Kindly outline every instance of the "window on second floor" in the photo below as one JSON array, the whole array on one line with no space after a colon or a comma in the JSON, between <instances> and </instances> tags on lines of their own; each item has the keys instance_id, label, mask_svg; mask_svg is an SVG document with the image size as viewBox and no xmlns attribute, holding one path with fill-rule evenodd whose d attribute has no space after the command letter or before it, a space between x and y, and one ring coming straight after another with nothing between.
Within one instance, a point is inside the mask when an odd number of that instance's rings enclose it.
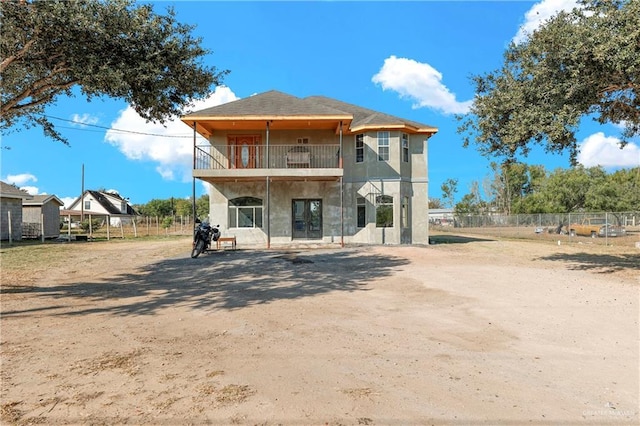
<instances>
[{"instance_id":1,"label":"window on second floor","mask_svg":"<svg viewBox=\"0 0 640 426\"><path fill-rule=\"evenodd\" d=\"M405 162L409 162L409 135L405 133L402 133L402 161Z\"/></svg>"},{"instance_id":2,"label":"window on second floor","mask_svg":"<svg viewBox=\"0 0 640 426\"><path fill-rule=\"evenodd\" d=\"M355 137L355 159L356 163L362 163L364 160L364 134L357 134Z\"/></svg>"},{"instance_id":3,"label":"window on second floor","mask_svg":"<svg viewBox=\"0 0 640 426\"><path fill-rule=\"evenodd\" d=\"M389 153L390 146L389 143L389 131L378 131L377 134L378 156L378 161L389 161L390 156Z\"/></svg>"},{"instance_id":4,"label":"window on second floor","mask_svg":"<svg viewBox=\"0 0 640 426\"><path fill-rule=\"evenodd\" d=\"M84 209L87 210L91 210L91 201L89 200L85 200L84 203Z\"/></svg>"}]
</instances>

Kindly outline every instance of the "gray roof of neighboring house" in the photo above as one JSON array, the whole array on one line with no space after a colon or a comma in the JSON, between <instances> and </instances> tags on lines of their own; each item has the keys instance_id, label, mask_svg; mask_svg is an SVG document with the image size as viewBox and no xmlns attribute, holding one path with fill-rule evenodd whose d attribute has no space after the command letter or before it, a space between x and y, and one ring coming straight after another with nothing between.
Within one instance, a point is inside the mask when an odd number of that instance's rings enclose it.
<instances>
[{"instance_id":1,"label":"gray roof of neighboring house","mask_svg":"<svg viewBox=\"0 0 640 426\"><path fill-rule=\"evenodd\" d=\"M4 182L0 181L0 197L5 198L11 198L32 199L33 196L22 190L17 187L18 186L8 184Z\"/></svg>"},{"instance_id":2,"label":"gray roof of neighboring house","mask_svg":"<svg viewBox=\"0 0 640 426\"><path fill-rule=\"evenodd\" d=\"M408 126L423 131L438 131L435 127L383 113L323 96L313 96L301 98L273 90L252 96L213 107L193 112L183 117L182 120L211 117L281 117L312 116L318 118L327 118L352 119L350 129L356 129L360 127Z\"/></svg>"},{"instance_id":3,"label":"gray roof of neighboring house","mask_svg":"<svg viewBox=\"0 0 640 426\"><path fill-rule=\"evenodd\" d=\"M32 199L24 201L22 205L29 206L37 206L46 204L48 202L52 201L56 202L59 206L63 206L65 204L59 198L54 195L48 195L44 194L42 195L34 195Z\"/></svg>"}]
</instances>

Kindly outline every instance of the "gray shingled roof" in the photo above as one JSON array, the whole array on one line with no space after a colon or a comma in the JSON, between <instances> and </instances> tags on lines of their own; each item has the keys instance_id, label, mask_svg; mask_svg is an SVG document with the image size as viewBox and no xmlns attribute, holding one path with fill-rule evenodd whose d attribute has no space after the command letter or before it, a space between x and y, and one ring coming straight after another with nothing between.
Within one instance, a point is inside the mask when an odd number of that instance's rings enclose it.
<instances>
[{"instance_id":1,"label":"gray shingled roof","mask_svg":"<svg viewBox=\"0 0 640 426\"><path fill-rule=\"evenodd\" d=\"M0 196L4 198L16 198L29 199L33 198L33 196L13 185L8 184L4 182L0 181Z\"/></svg>"},{"instance_id":2,"label":"gray shingled roof","mask_svg":"<svg viewBox=\"0 0 640 426\"><path fill-rule=\"evenodd\" d=\"M289 117L302 116L325 116L334 118L338 116L353 118L350 128L356 128L362 126L383 126L404 125L421 129L427 128L437 130L432 126L405 119L322 96L312 96L305 98L300 98L274 90L194 112L183 117L183 119L210 117L277 116Z\"/></svg>"},{"instance_id":3,"label":"gray shingled roof","mask_svg":"<svg viewBox=\"0 0 640 426\"><path fill-rule=\"evenodd\" d=\"M52 200L59 204L61 206L65 205L59 198L54 195L40 194L42 195L34 195L31 200L25 200L22 205L29 206L33 206L42 205Z\"/></svg>"},{"instance_id":4,"label":"gray shingled roof","mask_svg":"<svg viewBox=\"0 0 640 426\"><path fill-rule=\"evenodd\" d=\"M433 126L408 120L362 107L323 96L313 96L304 99L325 105L348 112L353 115L353 120L351 124L352 128L360 127L365 125L370 126L381 125L379 126L392 125L408 125L412 127L423 128L428 128Z\"/></svg>"},{"instance_id":5,"label":"gray shingled roof","mask_svg":"<svg viewBox=\"0 0 640 426\"><path fill-rule=\"evenodd\" d=\"M278 91L273 90L217 106L197 111L187 115L182 118L210 116L214 117L218 116L222 117L231 116L320 116L325 115L329 116L344 115L350 115L345 112L320 103L298 98Z\"/></svg>"},{"instance_id":6,"label":"gray shingled roof","mask_svg":"<svg viewBox=\"0 0 640 426\"><path fill-rule=\"evenodd\" d=\"M70 205L70 207L76 206L83 198L86 193L91 194L94 200L98 203L111 215L136 215L138 214L128 202L118 194L114 193L107 194L119 200L126 202L126 206L127 212L123 214L118 207L113 205L107 198L105 194L99 191L91 190L85 190L82 196L75 199ZM73 209L69 209L69 211L80 211Z\"/></svg>"}]
</instances>

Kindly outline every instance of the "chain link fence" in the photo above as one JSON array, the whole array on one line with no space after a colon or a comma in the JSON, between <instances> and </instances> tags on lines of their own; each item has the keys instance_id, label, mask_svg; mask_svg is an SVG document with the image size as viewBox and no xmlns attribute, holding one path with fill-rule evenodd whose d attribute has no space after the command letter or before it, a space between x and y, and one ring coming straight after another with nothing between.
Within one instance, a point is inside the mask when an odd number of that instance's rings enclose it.
<instances>
[{"instance_id":1,"label":"chain link fence","mask_svg":"<svg viewBox=\"0 0 640 426\"><path fill-rule=\"evenodd\" d=\"M633 212L617 212L546 214L527 214L509 215L499 214L477 215L451 215L450 217L431 221L430 226L432 231L461 233L508 238L547 240L561 243L582 243L636 247L640 244L640 211Z\"/></svg>"}]
</instances>

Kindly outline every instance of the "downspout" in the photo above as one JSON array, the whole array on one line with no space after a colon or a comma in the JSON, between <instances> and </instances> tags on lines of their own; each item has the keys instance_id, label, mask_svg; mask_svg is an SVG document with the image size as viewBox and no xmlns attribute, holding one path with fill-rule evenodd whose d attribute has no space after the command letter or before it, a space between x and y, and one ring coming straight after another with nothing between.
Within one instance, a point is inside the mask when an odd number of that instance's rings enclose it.
<instances>
[{"instance_id":1,"label":"downspout","mask_svg":"<svg viewBox=\"0 0 640 426\"><path fill-rule=\"evenodd\" d=\"M343 176L344 172L343 163L343 134L342 127L344 122L340 121L339 140L339 166L342 170L342 174L340 177L340 215L341 237L341 247L344 248L344 185Z\"/></svg>"},{"instance_id":2,"label":"downspout","mask_svg":"<svg viewBox=\"0 0 640 426\"><path fill-rule=\"evenodd\" d=\"M266 224L267 228L266 230L267 236L267 249L270 249L270 196L270 176L266 176L266 196L267 218ZM269 146L270 130L269 121L267 121L266 124L266 167L270 169L269 156Z\"/></svg>"},{"instance_id":3,"label":"downspout","mask_svg":"<svg viewBox=\"0 0 640 426\"><path fill-rule=\"evenodd\" d=\"M194 173L196 166L196 123L194 120L193 125L194 132L193 133L193 160L192 183L192 208L193 222L194 230L195 232L196 222L196 186Z\"/></svg>"}]
</instances>

